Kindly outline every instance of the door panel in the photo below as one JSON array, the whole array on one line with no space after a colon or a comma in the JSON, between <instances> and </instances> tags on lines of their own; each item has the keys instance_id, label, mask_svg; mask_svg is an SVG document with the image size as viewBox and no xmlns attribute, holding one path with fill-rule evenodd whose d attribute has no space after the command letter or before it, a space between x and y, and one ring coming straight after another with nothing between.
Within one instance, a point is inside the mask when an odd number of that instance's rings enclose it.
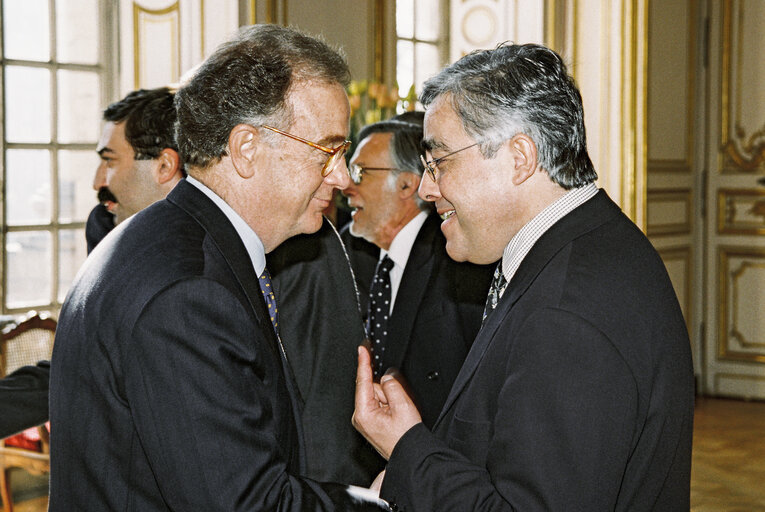
<instances>
[{"instance_id":1,"label":"door panel","mask_svg":"<svg viewBox=\"0 0 765 512\"><path fill-rule=\"evenodd\" d=\"M726 0L708 2L709 30L709 64L707 75L706 158L708 177L706 200L710 206L706 227L706 248L705 267L709 277L705 283L705 364L704 389L711 395L765 399L765 189L757 183L765 174L765 69L762 65L762 50L765 46L765 3L760 0Z\"/></svg>"}]
</instances>

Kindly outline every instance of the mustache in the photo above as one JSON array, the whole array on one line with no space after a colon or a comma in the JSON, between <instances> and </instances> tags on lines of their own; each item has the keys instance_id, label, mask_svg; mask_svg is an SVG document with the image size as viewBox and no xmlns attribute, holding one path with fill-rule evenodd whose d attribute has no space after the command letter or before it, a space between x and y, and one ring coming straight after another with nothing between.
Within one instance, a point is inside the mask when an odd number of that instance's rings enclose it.
<instances>
[{"instance_id":1,"label":"mustache","mask_svg":"<svg viewBox=\"0 0 765 512\"><path fill-rule=\"evenodd\" d=\"M117 203L118 201L112 192L106 187L101 187L98 191L97 196L99 203L112 202Z\"/></svg>"}]
</instances>

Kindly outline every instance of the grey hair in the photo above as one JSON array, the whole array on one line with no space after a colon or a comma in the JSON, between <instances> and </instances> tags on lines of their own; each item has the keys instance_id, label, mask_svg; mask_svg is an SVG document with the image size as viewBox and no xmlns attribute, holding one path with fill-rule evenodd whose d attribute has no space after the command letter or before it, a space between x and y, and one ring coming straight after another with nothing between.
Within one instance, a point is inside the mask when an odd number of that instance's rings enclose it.
<instances>
[{"instance_id":1,"label":"grey hair","mask_svg":"<svg viewBox=\"0 0 765 512\"><path fill-rule=\"evenodd\" d=\"M424 112L406 112L390 119L365 126L360 131L358 137L359 142L375 133L388 133L392 134L390 153L393 164L398 170L390 172L387 183L389 187L394 187L398 175L402 172L409 172L422 177L423 169L420 158L423 135L423 126ZM421 211L429 211L433 206L431 202L425 201L415 194L415 203Z\"/></svg>"},{"instance_id":2,"label":"grey hair","mask_svg":"<svg viewBox=\"0 0 765 512\"><path fill-rule=\"evenodd\" d=\"M336 83L344 87L350 82L350 72L344 57L319 39L304 34L294 29L271 25L254 25L241 29L235 38L219 46L177 93L175 103L178 115L175 130L179 149L185 165L204 169L226 155L229 133L235 126L242 123L256 126L269 123L286 130L292 122L292 115L286 101L292 85L303 82Z\"/></svg>"},{"instance_id":3,"label":"grey hair","mask_svg":"<svg viewBox=\"0 0 765 512\"><path fill-rule=\"evenodd\" d=\"M546 170L551 180L565 189L575 188L594 181L598 177L587 152L583 109L581 95L560 56L550 49L538 44L515 45L504 43L492 50L481 50L468 54L426 82L419 101L427 107L444 94L460 118L467 134L480 143L481 152L485 158L493 158L503 142L520 133L532 139L536 147L540 166Z\"/></svg>"}]
</instances>

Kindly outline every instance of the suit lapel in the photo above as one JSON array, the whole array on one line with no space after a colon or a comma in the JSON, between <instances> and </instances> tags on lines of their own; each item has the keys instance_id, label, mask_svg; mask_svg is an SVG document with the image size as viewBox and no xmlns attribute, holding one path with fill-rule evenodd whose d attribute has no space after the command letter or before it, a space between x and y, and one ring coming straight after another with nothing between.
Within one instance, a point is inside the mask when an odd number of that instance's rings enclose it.
<instances>
[{"instance_id":1,"label":"suit lapel","mask_svg":"<svg viewBox=\"0 0 765 512\"><path fill-rule=\"evenodd\" d=\"M619 207L601 190L591 199L562 218L540 237L524 259L512 279L494 311L479 332L454 383L440 414L432 429L435 430L475 372L483 357L493 341L496 332L517 302L528 289L539 274L559 251L575 239L609 221L621 213Z\"/></svg>"},{"instance_id":2,"label":"suit lapel","mask_svg":"<svg viewBox=\"0 0 765 512\"><path fill-rule=\"evenodd\" d=\"M189 214L202 226L213 241L228 264L247 298L262 331L269 340L268 344L275 352L278 358L277 341L258 282L258 278L253 267L252 262L238 234L224 213L201 191L183 179L168 195L168 199Z\"/></svg>"},{"instance_id":3,"label":"suit lapel","mask_svg":"<svg viewBox=\"0 0 765 512\"><path fill-rule=\"evenodd\" d=\"M435 254L433 246L436 230L440 229L440 218L430 214L421 228L412 247L397 293L390 325L385 357L387 365L400 368L411 338L412 331L422 302L427 290L427 286L435 267Z\"/></svg>"}]
</instances>

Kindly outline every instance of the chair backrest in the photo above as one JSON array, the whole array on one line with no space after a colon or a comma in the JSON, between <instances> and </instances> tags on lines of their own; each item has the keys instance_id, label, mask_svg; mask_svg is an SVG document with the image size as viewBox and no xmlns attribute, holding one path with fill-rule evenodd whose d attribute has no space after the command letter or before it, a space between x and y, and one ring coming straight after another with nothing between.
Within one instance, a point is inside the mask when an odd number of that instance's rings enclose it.
<instances>
[{"instance_id":1,"label":"chair backrest","mask_svg":"<svg viewBox=\"0 0 765 512\"><path fill-rule=\"evenodd\" d=\"M52 353L54 337L57 324L55 320L32 311L17 324L6 328L0 337L0 376L5 376L23 366L34 365L41 360L49 360Z\"/></svg>"}]
</instances>

